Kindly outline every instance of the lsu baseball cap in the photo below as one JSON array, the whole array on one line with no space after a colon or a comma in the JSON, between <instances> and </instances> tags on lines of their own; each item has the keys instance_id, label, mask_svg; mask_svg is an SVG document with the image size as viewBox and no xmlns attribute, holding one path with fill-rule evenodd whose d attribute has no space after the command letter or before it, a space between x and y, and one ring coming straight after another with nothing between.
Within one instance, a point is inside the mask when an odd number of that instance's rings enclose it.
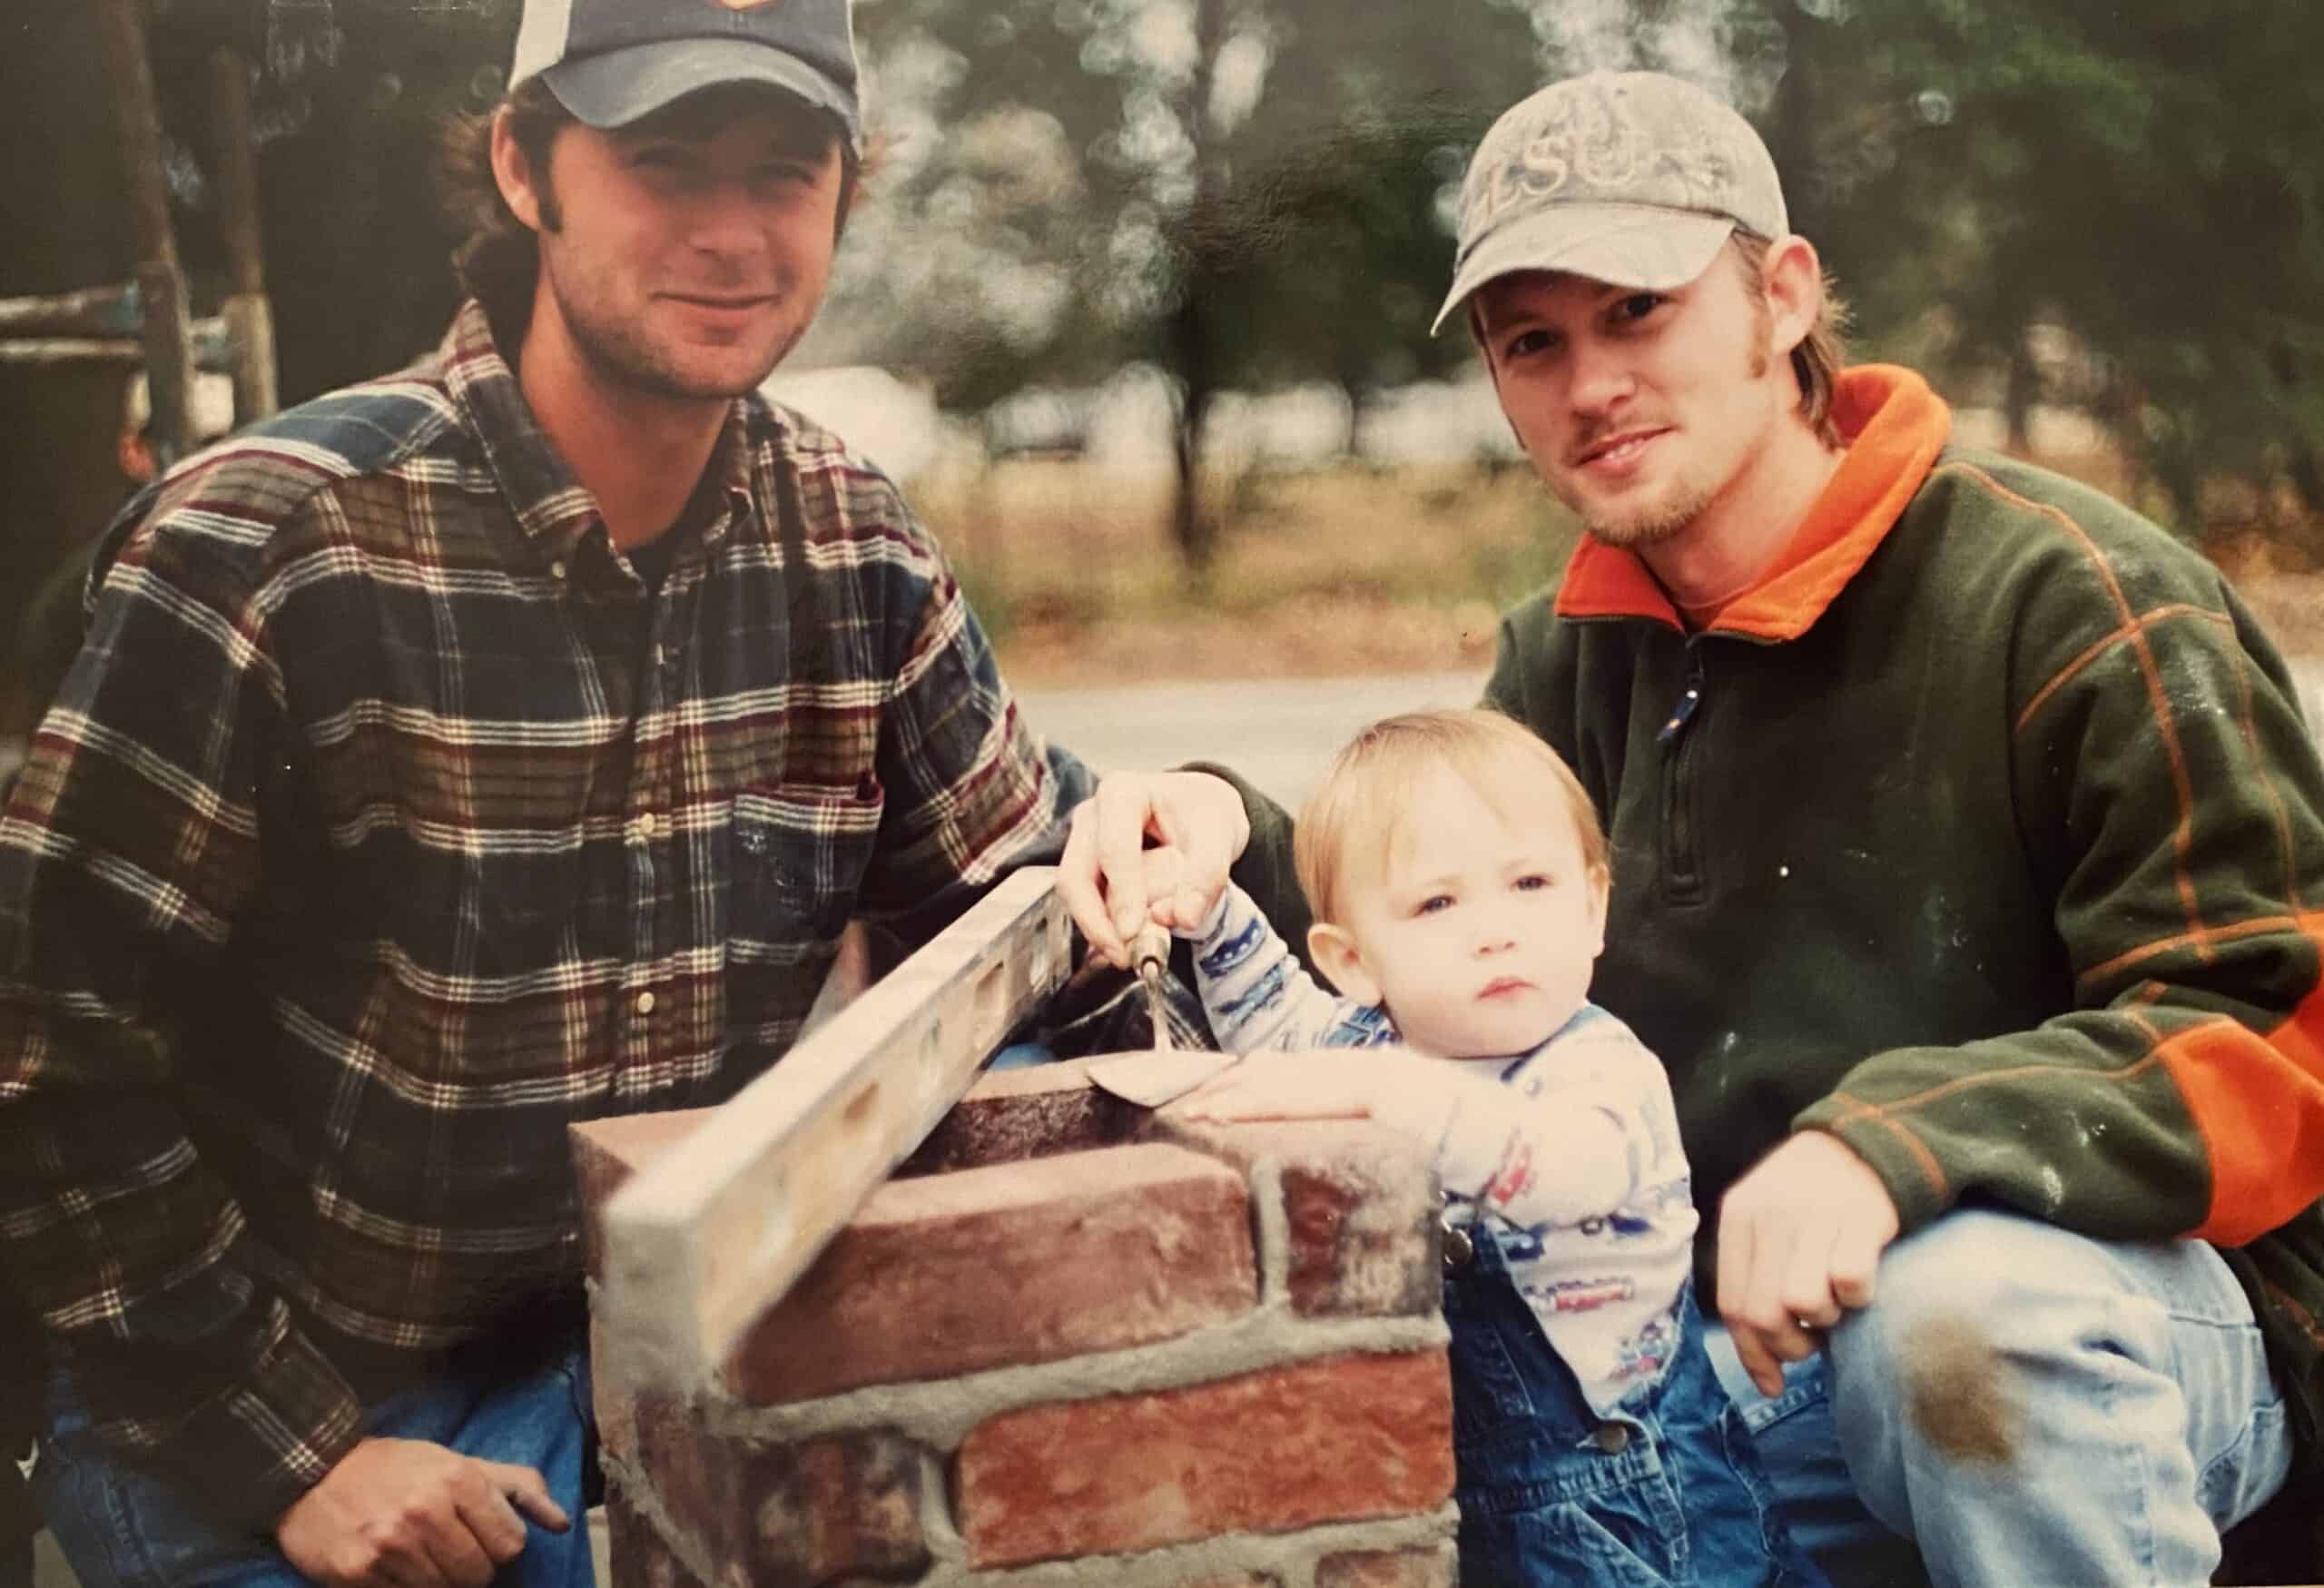
<instances>
[{"instance_id":1,"label":"lsu baseball cap","mask_svg":"<svg viewBox=\"0 0 2324 1588\"><path fill-rule=\"evenodd\" d=\"M624 126L696 91L731 84L757 84L783 91L842 121L852 146L862 147L858 63L852 29L852 0L525 0L509 80L511 88L537 75L571 113L586 125L602 130Z\"/></svg>"},{"instance_id":2,"label":"lsu baseball cap","mask_svg":"<svg viewBox=\"0 0 2324 1588\"><path fill-rule=\"evenodd\" d=\"M1700 87L1659 73L1599 73L1551 84L1508 110L1491 128L1470 163L1461 195L1454 278L1431 334L1481 287L1502 276L1529 271L1571 273L1618 286L1665 291L1697 279L1737 227L1772 240L1789 232L1787 211L1774 163L1754 129L1729 106Z\"/></svg>"}]
</instances>

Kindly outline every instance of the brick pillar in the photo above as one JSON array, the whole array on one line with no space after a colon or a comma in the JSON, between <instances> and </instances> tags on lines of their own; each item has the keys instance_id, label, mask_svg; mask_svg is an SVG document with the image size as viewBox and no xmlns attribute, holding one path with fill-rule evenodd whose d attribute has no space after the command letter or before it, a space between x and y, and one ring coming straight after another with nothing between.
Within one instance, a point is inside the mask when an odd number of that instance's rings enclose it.
<instances>
[{"instance_id":1,"label":"brick pillar","mask_svg":"<svg viewBox=\"0 0 2324 1588\"><path fill-rule=\"evenodd\" d=\"M703 1383L674 1384L601 1312L595 1368L617 1585L1103 1583L1128 1588L1448 1588L1453 1580L1450 1394L1438 1290L1436 1190L1425 1164L1393 1134L1360 1123L1168 1129L1089 1087L1079 1063L989 1077ZM592 1252L604 1199L653 1155L681 1148L690 1115L599 1120L574 1131Z\"/></svg>"}]
</instances>

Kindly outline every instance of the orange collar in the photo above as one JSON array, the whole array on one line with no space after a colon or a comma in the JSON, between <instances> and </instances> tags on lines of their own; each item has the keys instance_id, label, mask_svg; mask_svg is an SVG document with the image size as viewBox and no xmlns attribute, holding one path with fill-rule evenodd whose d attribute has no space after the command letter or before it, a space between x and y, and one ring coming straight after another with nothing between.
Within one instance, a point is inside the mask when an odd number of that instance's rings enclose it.
<instances>
[{"instance_id":1,"label":"orange collar","mask_svg":"<svg viewBox=\"0 0 2324 1588\"><path fill-rule=\"evenodd\" d=\"M1813 625L1876 549L1923 483L1950 434L1950 409L1918 374L1900 367L1866 364L1841 372L1835 398L1835 413L1848 446L1843 461L1766 576L1728 603L1705 631L1738 634L1772 641L1796 639ZM1685 627L1673 605L1643 561L1634 552L1610 547L1584 535L1567 567L1554 610L1565 617L1636 616Z\"/></svg>"}]
</instances>

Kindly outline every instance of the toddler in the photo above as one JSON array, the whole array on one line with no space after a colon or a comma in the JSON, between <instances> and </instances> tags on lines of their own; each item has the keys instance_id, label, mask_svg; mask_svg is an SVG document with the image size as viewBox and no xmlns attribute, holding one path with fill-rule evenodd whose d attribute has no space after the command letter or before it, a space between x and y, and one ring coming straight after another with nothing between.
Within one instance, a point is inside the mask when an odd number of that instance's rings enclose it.
<instances>
[{"instance_id":1,"label":"toddler","mask_svg":"<svg viewBox=\"0 0 2324 1588\"><path fill-rule=\"evenodd\" d=\"M1586 1001L1606 917L1609 873L1603 834L1587 794L1554 751L1514 721L1482 710L1399 715L1369 728L1340 755L1296 826L1295 865L1316 917L1309 948L1339 998L1310 980L1245 893L1231 887L1193 938L1198 986L1214 1030L1228 1051L1269 1055L1235 1066L1178 1105L1187 1118L1242 1120L1362 1115L1402 1129L1433 1149L1446 1203L1444 1311L1450 1327L1462 1584L1820 1583L1781 1525L1746 1429L1705 1357L1689 1280L1696 1217L1666 1072L1624 1023ZM1363 1048L1362 1054L1275 1053L1322 1048Z\"/></svg>"}]
</instances>

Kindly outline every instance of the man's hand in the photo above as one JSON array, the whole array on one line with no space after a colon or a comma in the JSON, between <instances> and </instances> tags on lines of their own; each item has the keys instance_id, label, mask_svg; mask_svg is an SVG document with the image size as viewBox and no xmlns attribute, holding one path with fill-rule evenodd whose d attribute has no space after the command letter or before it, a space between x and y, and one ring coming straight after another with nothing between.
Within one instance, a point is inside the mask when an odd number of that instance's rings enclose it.
<instances>
[{"instance_id":1,"label":"man's hand","mask_svg":"<svg viewBox=\"0 0 2324 1588\"><path fill-rule=\"evenodd\" d=\"M1148 920L1189 931L1205 921L1226 883L1229 868L1249 837L1248 817L1234 787L1217 776L1198 773L1120 773L1103 777L1095 794L1073 812L1068 840L1059 865L1057 892L1091 946L1118 967L1128 968L1129 941ZM1144 848L1149 834L1161 843L1157 850Z\"/></svg>"},{"instance_id":2,"label":"man's hand","mask_svg":"<svg viewBox=\"0 0 2324 1588\"><path fill-rule=\"evenodd\" d=\"M1804 1359L1819 1348L1819 1332L1837 1323L1844 1311L1870 1304L1880 1255L1899 1231L1898 1212L1884 1183L1866 1162L1836 1136L1811 1130L1794 1135L1731 1186L1721 1202L1717 1268L1719 1308L1743 1366L1762 1392L1773 1397L1782 1390L1782 1362Z\"/></svg>"},{"instance_id":3,"label":"man's hand","mask_svg":"<svg viewBox=\"0 0 2324 1588\"><path fill-rule=\"evenodd\" d=\"M523 1514L558 1533L571 1524L532 1468L468 1457L430 1442L374 1437L362 1441L277 1521L274 1537L284 1555L302 1574L332 1588L487 1588L497 1568L520 1553L527 1540Z\"/></svg>"}]
</instances>

